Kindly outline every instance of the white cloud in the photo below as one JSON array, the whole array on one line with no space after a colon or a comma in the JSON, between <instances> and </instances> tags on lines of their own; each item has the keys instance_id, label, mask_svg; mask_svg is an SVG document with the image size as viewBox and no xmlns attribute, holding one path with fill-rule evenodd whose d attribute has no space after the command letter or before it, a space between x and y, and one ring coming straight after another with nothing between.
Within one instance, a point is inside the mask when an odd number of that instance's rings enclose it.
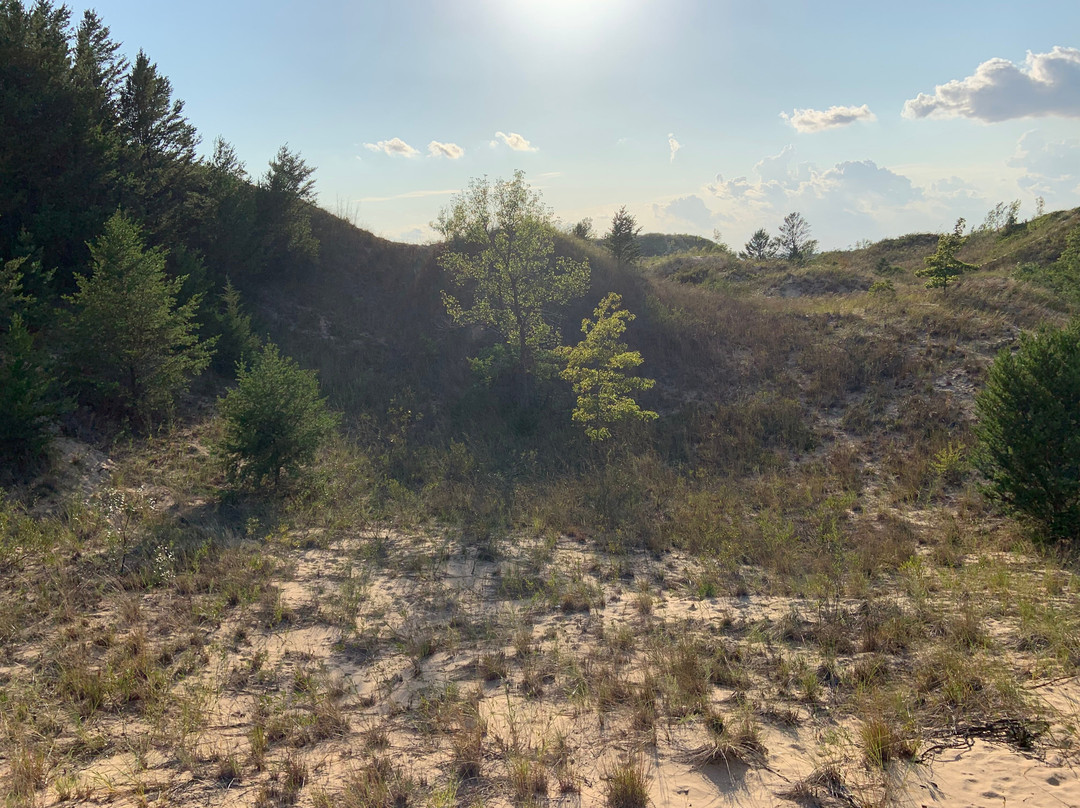
<instances>
[{"instance_id":1,"label":"white cloud","mask_svg":"<svg viewBox=\"0 0 1080 808\"><path fill-rule=\"evenodd\" d=\"M957 176L952 176L933 182L929 188L936 197L951 199L982 199L983 195L978 188Z\"/></svg>"},{"instance_id":2,"label":"white cloud","mask_svg":"<svg viewBox=\"0 0 1080 808\"><path fill-rule=\"evenodd\" d=\"M455 160L461 158L465 153L463 148L456 144L452 143L443 143L433 140L428 145L428 152L431 157L444 157L448 159Z\"/></svg>"},{"instance_id":3,"label":"white cloud","mask_svg":"<svg viewBox=\"0 0 1080 808\"><path fill-rule=\"evenodd\" d=\"M781 117L800 133L814 133L834 128L846 126L858 121L873 122L877 118L865 103L860 107L848 106L833 106L826 110L802 109L795 109L791 115L782 112Z\"/></svg>"},{"instance_id":4,"label":"white cloud","mask_svg":"<svg viewBox=\"0 0 1080 808\"><path fill-rule=\"evenodd\" d=\"M1025 174L1018 182L1021 187L1036 194L1053 195L1080 191L1080 139L1071 139L1060 141L1047 141L1036 129L1026 133L1019 139L1014 156L1007 161L1007 166L1023 169Z\"/></svg>"},{"instance_id":5,"label":"white cloud","mask_svg":"<svg viewBox=\"0 0 1080 808\"><path fill-rule=\"evenodd\" d=\"M414 157L420 152L399 138L396 137L389 140L378 141L377 143L364 143L366 149L375 152L381 152L389 156L395 156Z\"/></svg>"},{"instance_id":6,"label":"white cloud","mask_svg":"<svg viewBox=\"0 0 1080 808\"><path fill-rule=\"evenodd\" d=\"M663 203L653 204L653 215L662 222L670 222L676 225L680 223L689 223L702 232L712 230L714 215L702 198L696 195L690 195Z\"/></svg>"},{"instance_id":7,"label":"white cloud","mask_svg":"<svg viewBox=\"0 0 1080 808\"><path fill-rule=\"evenodd\" d=\"M775 229L786 214L794 210L801 212L814 227L814 235L827 247L851 243L853 233L859 237L876 238L935 225L938 219L930 217L936 202L927 198L925 190L915 185L908 177L868 160L840 162L825 170L797 161L795 150L789 144L777 154L762 158L753 168L757 178L743 176L728 180L719 174L714 182L706 186L706 202L713 211L714 221L723 222L725 231L733 234L733 241L739 241L736 235L741 229L747 236L760 226Z\"/></svg>"},{"instance_id":8,"label":"white cloud","mask_svg":"<svg viewBox=\"0 0 1080 808\"><path fill-rule=\"evenodd\" d=\"M1029 52L1024 65L1019 66L1005 59L994 58L979 65L972 76L938 85L932 95L922 93L904 103L903 115L910 118L939 117L966 117L989 123L1024 117L1051 116L1080 117L1080 50L1056 46L1049 53L1035 54Z\"/></svg>"},{"instance_id":9,"label":"white cloud","mask_svg":"<svg viewBox=\"0 0 1080 808\"><path fill-rule=\"evenodd\" d=\"M674 161L676 154L680 149L681 145L672 132L668 134L668 142L670 153L670 162Z\"/></svg>"},{"instance_id":10,"label":"white cloud","mask_svg":"<svg viewBox=\"0 0 1080 808\"><path fill-rule=\"evenodd\" d=\"M516 151L534 152L539 150L534 146L525 138L520 134L511 132L507 134L500 131L495 133L495 137L502 141L508 147ZM498 145L497 141L491 141L492 146Z\"/></svg>"},{"instance_id":11,"label":"white cloud","mask_svg":"<svg viewBox=\"0 0 1080 808\"><path fill-rule=\"evenodd\" d=\"M416 226L402 230L382 234L391 240L412 244L417 244L430 243L435 240L437 234L429 227L421 225Z\"/></svg>"}]
</instances>

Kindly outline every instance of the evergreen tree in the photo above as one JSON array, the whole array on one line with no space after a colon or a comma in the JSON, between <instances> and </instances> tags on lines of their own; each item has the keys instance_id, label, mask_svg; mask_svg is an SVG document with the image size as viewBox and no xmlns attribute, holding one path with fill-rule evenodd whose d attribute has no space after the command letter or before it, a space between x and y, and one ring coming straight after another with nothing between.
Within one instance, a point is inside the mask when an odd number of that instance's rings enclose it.
<instances>
[{"instance_id":1,"label":"evergreen tree","mask_svg":"<svg viewBox=\"0 0 1080 808\"><path fill-rule=\"evenodd\" d=\"M158 74L157 65L151 62L145 52L140 51L125 79L119 95L119 130L126 146L126 172L121 181L123 206L137 214L138 219L146 225L157 244L174 244L187 241L205 217L205 194L195 162L195 148L199 140L196 130L183 115L184 101L172 99L172 85L168 78Z\"/></svg>"},{"instance_id":2,"label":"evergreen tree","mask_svg":"<svg viewBox=\"0 0 1080 808\"><path fill-rule=\"evenodd\" d=\"M199 342L192 319L200 301L198 294L180 306L176 300L185 278L168 279L164 271L165 257L162 251L145 249L140 228L122 213L116 213L106 222L104 234L91 244L92 275L76 277L78 291L68 299L74 310L68 321L68 361L75 387L85 401L147 423L157 414L170 410L175 397L187 387L190 379L208 365L213 341Z\"/></svg>"},{"instance_id":3,"label":"evergreen tree","mask_svg":"<svg viewBox=\"0 0 1080 808\"><path fill-rule=\"evenodd\" d=\"M0 457L11 462L32 459L42 454L49 440L49 429L58 411L48 354L38 347L24 317L42 308L36 299L23 288L23 267L34 269L35 263L21 257L0 266Z\"/></svg>"},{"instance_id":4,"label":"evergreen tree","mask_svg":"<svg viewBox=\"0 0 1080 808\"><path fill-rule=\"evenodd\" d=\"M327 410L325 399L320 398L318 381L314 371L301 369L292 358L281 356L276 345L269 343L254 358L250 367L239 367L236 386L218 401L218 409L224 420L224 436L219 448L226 461L229 480L242 485L256 486L271 481L277 486L283 474L295 477L312 460L336 427L338 418Z\"/></svg>"},{"instance_id":5,"label":"evergreen tree","mask_svg":"<svg viewBox=\"0 0 1080 808\"><path fill-rule=\"evenodd\" d=\"M316 199L312 175L316 168L308 166L298 153L290 151L287 144L281 147L260 183L257 200L258 228L263 247L264 264L270 271L295 270L310 265L318 259L319 244L311 229L310 209Z\"/></svg>"},{"instance_id":6,"label":"evergreen tree","mask_svg":"<svg viewBox=\"0 0 1080 808\"><path fill-rule=\"evenodd\" d=\"M800 264L805 262L813 256L816 250L818 241L810 238L810 226L799 212L792 212L786 216L778 231L778 235L775 242L780 253L789 261Z\"/></svg>"},{"instance_id":7,"label":"evergreen tree","mask_svg":"<svg viewBox=\"0 0 1080 808\"><path fill-rule=\"evenodd\" d=\"M127 60L119 53L120 43L111 40L110 31L93 10L86 10L76 33L73 73L75 87L82 95L84 103L99 124L111 128L116 124L118 111L117 106L123 77L128 68Z\"/></svg>"},{"instance_id":8,"label":"evergreen tree","mask_svg":"<svg viewBox=\"0 0 1080 808\"><path fill-rule=\"evenodd\" d=\"M243 311L239 292L227 278L226 285L220 296L215 316L218 338L213 364L216 371L223 373L236 373L236 367L250 360L260 348L260 341L253 331L250 316Z\"/></svg>"},{"instance_id":9,"label":"evergreen tree","mask_svg":"<svg viewBox=\"0 0 1080 808\"><path fill-rule=\"evenodd\" d=\"M468 191L458 197L433 225L449 243L438 259L453 285L470 292L472 304L445 292L442 298L454 322L487 326L497 331L516 355L520 403L527 403L530 397L530 380L535 371L539 352L554 346L556 340L555 309L586 293L590 272L587 260L579 261L554 255L554 225L551 213L543 206L540 196L525 183L523 171L516 171L512 180L490 184L485 180L474 180Z\"/></svg>"},{"instance_id":10,"label":"evergreen tree","mask_svg":"<svg viewBox=\"0 0 1080 808\"><path fill-rule=\"evenodd\" d=\"M628 346L620 340L627 326L636 316L620 307L621 297L615 293L609 293L594 311L594 320L584 319L581 329L585 336L575 347L563 346L558 351L568 364L561 374L562 378L570 382L577 397L577 405L573 412L572 419L582 424L589 439L598 442L611 438L611 426L626 420L651 420L657 418L657 413L641 409L632 395L634 391L651 389L655 380L627 375L629 371L641 365L643 360L639 352L628 350Z\"/></svg>"},{"instance_id":11,"label":"evergreen tree","mask_svg":"<svg viewBox=\"0 0 1080 808\"><path fill-rule=\"evenodd\" d=\"M36 458L44 452L50 439L50 428L58 412L51 375L47 369L48 355L35 346L33 337L24 324L21 315L15 313L6 328L0 328L0 458L17 461Z\"/></svg>"},{"instance_id":12,"label":"evergreen tree","mask_svg":"<svg viewBox=\"0 0 1080 808\"><path fill-rule=\"evenodd\" d=\"M955 258L955 254L966 241L963 232L965 220L961 218L956 221L953 232L940 235L935 253L925 259L925 267L916 271L916 276L929 278L926 284L926 288L941 288L945 295L950 281L964 272L976 268Z\"/></svg>"},{"instance_id":13,"label":"evergreen tree","mask_svg":"<svg viewBox=\"0 0 1080 808\"><path fill-rule=\"evenodd\" d=\"M135 62L125 79L119 97L119 118L121 129L128 143L135 147L143 158L156 157L188 163L194 161L194 150L198 140L196 132L183 115L184 101L172 99L172 86L168 78L158 75L156 63L151 63L144 51L140 50Z\"/></svg>"},{"instance_id":14,"label":"evergreen tree","mask_svg":"<svg viewBox=\"0 0 1080 808\"><path fill-rule=\"evenodd\" d=\"M637 225L636 220L623 205L612 219L611 226L604 238L608 250L620 265L632 263L639 256L641 251L637 238L641 228Z\"/></svg>"},{"instance_id":15,"label":"evergreen tree","mask_svg":"<svg viewBox=\"0 0 1080 808\"><path fill-rule=\"evenodd\" d=\"M992 365L985 386L976 399L978 449L975 462L988 481L986 493L1010 512L1030 519L1051 538L1075 542L1080 540L1080 320L1074 320L1070 326L1061 330L1048 329L1033 335L1023 335L1017 352L1001 351Z\"/></svg>"},{"instance_id":16,"label":"evergreen tree","mask_svg":"<svg viewBox=\"0 0 1080 808\"><path fill-rule=\"evenodd\" d=\"M86 241L96 234L107 216L102 207L114 194L117 153L102 134L85 98L72 78L70 14L66 7L38 1L29 10L15 0L5 0L0 3L0 256L18 256L17 244L27 233L47 266L60 268L60 286L67 288L73 271L86 263Z\"/></svg>"},{"instance_id":17,"label":"evergreen tree","mask_svg":"<svg viewBox=\"0 0 1080 808\"><path fill-rule=\"evenodd\" d=\"M770 259L775 257L779 248L778 244L768 233L765 228L760 228L752 234L751 238L744 246L744 251L742 257L764 259Z\"/></svg>"}]
</instances>

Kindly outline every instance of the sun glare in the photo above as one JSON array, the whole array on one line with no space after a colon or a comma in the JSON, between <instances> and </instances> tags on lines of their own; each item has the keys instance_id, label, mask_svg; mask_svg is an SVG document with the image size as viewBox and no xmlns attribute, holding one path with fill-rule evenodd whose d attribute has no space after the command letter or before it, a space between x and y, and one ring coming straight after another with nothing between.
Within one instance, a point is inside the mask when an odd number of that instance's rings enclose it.
<instances>
[{"instance_id":1,"label":"sun glare","mask_svg":"<svg viewBox=\"0 0 1080 808\"><path fill-rule=\"evenodd\" d=\"M545 33L559 32L565 34L592 34L605 22L625 11L633 4L627 0L505 0L503 6L507 14L523 27Z\"/></svg>"}]
</instances>

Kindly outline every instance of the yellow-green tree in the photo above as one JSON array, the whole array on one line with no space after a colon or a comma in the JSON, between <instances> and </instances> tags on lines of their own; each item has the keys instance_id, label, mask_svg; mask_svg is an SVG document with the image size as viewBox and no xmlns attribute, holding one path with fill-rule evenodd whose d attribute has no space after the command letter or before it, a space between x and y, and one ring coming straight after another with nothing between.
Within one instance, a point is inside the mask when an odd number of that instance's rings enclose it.
<instances>
[{"instance_id":1,"label":"yellow-green tree","mask_svg":"<svg viewBox=\"0 0 1080 808\"><path fill-rule=\"evenodd\" d=\"M633 396L633 392L649 389L655 385L655 380L629 375L629 371L640 366L643 362L640 352L630 350L620 339L635 315L621 307L621 296L610 292L594 310L593 319L584 318L581 329L585 336L576 346L562 346L558 353L567 363L561 377L570 382L577 397L577 404L572 415L573 420L582 424L589 439L598 442L611 438L611 426L626 420L652 420L658 417L656 412L642 409Z\"/></svg>"},{"instance_id":2,"label":"yellow-green tree","mask_svg":"<svg viewBox=\"0 0 1080 808\"><path fill-rule=\"evenodd\" d=\"M976 267L961 261L955 257L955 253L961 248L967 239L963 235L965 219L961 218L956 221L953 232L940 235L935 253L925 259L925 267L915 272L918 277L928 277L926 288L941 288L946 295L949 281L965 272Z\"/></svg>"}]
</instances>

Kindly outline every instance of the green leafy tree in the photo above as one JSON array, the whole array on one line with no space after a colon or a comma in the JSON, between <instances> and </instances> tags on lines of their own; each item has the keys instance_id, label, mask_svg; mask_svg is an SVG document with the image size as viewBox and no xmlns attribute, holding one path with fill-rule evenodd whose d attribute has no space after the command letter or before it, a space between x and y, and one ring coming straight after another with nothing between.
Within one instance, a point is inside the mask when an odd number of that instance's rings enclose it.
<instances>
[{"instance_id":1,"label":"green leafy tree","mask_svg":"<svg viewBox=\"0 0 1080 808\"><path fill-rule=\"evenodd\" d=\"M574 421L582 424L589 439L598 442L611 438L611 428L617 423L628 420L651 420L657 418L657 413L641 409L633 396L634 391L647 390L654 386L655 380L628 375L629 371L641 365L643 360L639 352L628 350L628 346L620 340L629 322L635 319L635 315L621 308L621 296L610 292L593 311L594 320L584 319L581 329L585 336L576 346L562 346L558 352L567 363L561 377L570 382L577 397L577 404L572 415Z\"/></svg>"},{"instance_id":2,"label":"green leafy tree","mask_svg":"<svg viewBox=\"0 0 1080 808\"><path fill-rule=\"evenodd\" d=\"M765 228L760 228L753 233L750 239L744 246L742 257L762 259L770 259L776 256L779 246L775 240L770 236Z\"/></svg>"},{"instance_id":3,"label":"green leafy tree","mask_svg":"<svg viewBox=\"0 0 1080 808\"><path fill-rule=\"evenodd\" d=\"M966 243L966 238L963 234L965 219L961 218L956 221L953 232L940 235L937 247L934 254L925 258L925 267L916 271L916 276L928 278L926 288L941 288L946 295L949 281L967 271L976 268L972 265L965 263L956 258L955 253Z\"/></svg>"},{"instance_id":4,"label":"green leafy tree","mask_svg":"<svg viewBox=\"0 0 1080 808\"><path fill-rule=\"evenodd\" d=\"M334 431L338 421L337 416L327 410L325 398L321 398L316 372L300 368L292 358L281 356L276 345L269 343L255 356L250 367L238 366L237 384L218 401L218 409L224 421L224 436L218 448L226 460L228 477L231 482L255 486L268 482L278 485L283 475L296 476L316 457L318 451Z\"/></svg>"},{"instance_id":5,"label":"green leafy tree","mask_svg":"<svg viewBox=\"0 0 1080 808\"><path fill-rule=\"evenodd\" d=\"M816 251L818 243L815 239L810 238L810 226L803 216L797 212L792 212L787 215L779 228L775 243L780 254L789 261L801 264L809 260Z\"/></svg>"},{"instance_id":6,"label":"green leafy tree","mask_svg":"<svg viewBox=\"0 0 1080 808\"><path fill-rule=\"evenodd\" d=\"M641 249L637 239L642 227L637 225L635 217L623 206L613 216L610 229L604 236L605 245L617 262L621 265L632 263L640 255Z\"/></svg>"},{"instance_id":7,"label":"green leafy tree","mask_svg":"<svg viewBox=\"0 0 1080 808\"><path fill-rule=\"evenodd\" d=\"M454 286L469 293L471 304L464 295L443 294L444 305L455 322L493 328L515 354L520 403L527 403L530 397L530 380L536 370L538 356L557 342L556 309L586 293L590 274L588 261L554 256L555 229L552 214L542 203L540 196L525 183L523 171L516 171L512 180L489 183L486 179L473 181L468 190L454 200L433 225L448 242L438 260Z\"/></svg>"},{"instance_id":8,"label":"green leafy tree","mask_svg":"<svg viewBox=\"0 0 1080 808\"><path fill-rule=\"evenodd\" d=\"M164 272L165 256L159 249L146 250L139 227L119 211L106 222L104 234L90 245L93 272L88 276L76 275L78 291L67 299L74 310L69 318L67 359L73 380L85 402L117 410L122 415L148 422L157 414L170 410L175 397L186 389L191 378L207 367L214 340L199 341L194 325L194 314L201 300L197 294L182 305L177 305L177 296L186 278L169 279Z\"/></svg>"},{"instance_id":9,"label":"green leafy tree","mask_svg":"<svg viewBox=\"0 0 1080 808\"><path fill-rule=\"evenodd\" d=\"M976 398L978 448L975 461L987 480L986 493L1007 511L1030 519L1051 538L1069 541L1080 540L1080 320L1074 320L1067 328L1023 335L1017 352L1001 351L990 369L986 385Z\"/></svg>"}]
</instances>

